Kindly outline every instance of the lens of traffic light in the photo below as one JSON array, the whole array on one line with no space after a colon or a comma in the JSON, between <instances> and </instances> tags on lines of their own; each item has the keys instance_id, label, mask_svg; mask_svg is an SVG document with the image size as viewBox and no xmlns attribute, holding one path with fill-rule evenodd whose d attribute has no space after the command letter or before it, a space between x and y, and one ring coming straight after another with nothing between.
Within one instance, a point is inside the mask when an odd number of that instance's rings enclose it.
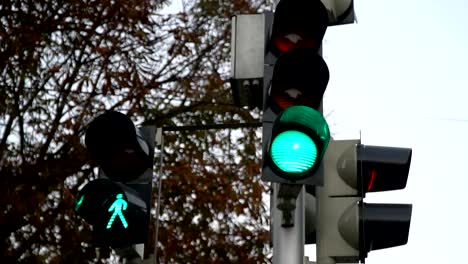
<instances>
[{"instance_id":1,"label":"lens of traffic light","mask_svg":"<svg viewBox=\"0 0 468 264\"><path fill-rule=\"evenodd\" d=\"M314 141L306 134L302 132L294 130L289 130L279 134L279 135L274 138L271 148L271 156L273 161L278 168L287 173L303 173L311 169L314 165L317 159L317 147Z\"/></svg>"},{"instance_id":2,"label":"lens of traffic light","mask_svg":"<svg viewBox=\"0 0 468 264\"><path fill-rule=\"evenodd\" d=\"M109 198L117 194L123 192L120 186L108 179L104 178L100 178L95 180L94 180L87 184L78 192L77 197L74 208L77 213L90 224L94 225L108 213L107 208L103 207L103 206Z\"/></svg>"},{"instance_id":3,"label":"lens of traffic light","mask_svg":"<svg viewBox=\"0 0 468 264\"><path fill-rule=\"evenodd\" d=\"M291 50L295 48L300 48L317 49L317 47L321 45L315 40L310 38L304 37L304 34L290 33L282 33L284 34L279 34L272 40L275 47L282 53Z\"/></svg>"},{"instance_id":4,"label":"lens of traffic light","mask_svg":"<svg viewBox=\"0 0 468 264\"><path fill-rule=\"evenodd\" d=\"M315 172L319 165L329 141L330 137L328 125L322 115L317 111L312 108L304 106L292 106L279 114L273 126L271 143L269 147L269 161L273 165L273 169L283 178L299 180Z\"/></svg>"}]
</instances>

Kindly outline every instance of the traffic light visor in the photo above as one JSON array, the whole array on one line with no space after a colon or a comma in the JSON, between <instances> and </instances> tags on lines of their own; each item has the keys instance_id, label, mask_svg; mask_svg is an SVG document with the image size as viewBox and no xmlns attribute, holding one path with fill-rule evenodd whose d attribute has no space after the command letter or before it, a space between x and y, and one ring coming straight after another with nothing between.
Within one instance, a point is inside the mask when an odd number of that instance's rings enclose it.
<instances>
[{"instance_id":1,"label":"traffic light visor","mask_svg":"<svg viewBox=\"0 0 468 264\"><path fill-rule=\"evenodd\" d=\"M106 176L116 181L123 182L130 181L140 176L146 169L150 168L152 164L151 159L142 147L142 143L138 141L135 127L130 118L123 114L115 111L109 111L97 117L89 124L85 137L85 144L91 155L100 165Z\"/></svg>"},{"instance_id":2,"label":"traffic light visor","mask_svg":"<svg viewBox=\"0 0 468 264\"><path fill-rule=\"evenodd\" d=\"M271 41L271 51L277 56L283 53L296 48L306 48L315 50L316 53L320 46L328 24L328 12L321 1L291 0L281 0L278 4L275 10Z\"/></svg>"},{"instance_id":3,"label":"traffic light visor","mask_svg":"<svg viewBox=\"0 0 468 264\"><path fill-rule=\"evenodd\" d=\"M401 148L389 147L375 146L359 145L357 149L358 169L358 173L361 177L358 178L362 180L361 184L363 193L368 192L388 191L393 190L404 189L406 186L409 174L412 154L412 149L408 148Z\"/></svg>"},{"instance_id":4,"label":"traffic light visor","mask_svg":"<svg viewBox=\"0 0 468 264\"><path fill-rule=\"evenodd\" d=\"M363 260L367 257L367 253L374 250L389 248L404 245L408 242L409 233L412 211L412 204L386 204L360 203L360 232L359 236L360 246L361 260Z\"/></svg>"},{"instance_id":5,"label":"traffic light visor","mask_svg":"<svg viewBox=\"0 0 468 264\"><path fill-rule=\"evenodd\" d=\"M306 49L296 49L286 53L279 57L274 67L273 77L269 93L269 103L273 111L277 114L291 106L298 105L302 105L317 109L319 108L324 93L329 80L329 70L323 58L314 51Z\"/></svg>"}]
</instances>

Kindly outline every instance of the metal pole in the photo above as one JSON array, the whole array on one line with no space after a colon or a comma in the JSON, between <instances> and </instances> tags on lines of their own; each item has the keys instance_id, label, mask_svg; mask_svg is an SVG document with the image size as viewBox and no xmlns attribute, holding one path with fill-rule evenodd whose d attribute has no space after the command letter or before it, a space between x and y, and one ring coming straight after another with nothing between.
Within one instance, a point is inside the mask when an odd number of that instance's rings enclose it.
<instances>
[{"instance_id":1,"label":"metal pole","mask_svg":"<svg viewBox=\"0 0 468 264\"><path fill-rule=\"evenodd\" d=\"M157 264L158 260L157 256L158 242L159 217L160 210L161 206L160 207L161 199L160 200L161 196L162 174L163 157L164 149L164 139L163 135L162 130L161 128L158 128L158 132L156 137L156 141L160 147L160 164L159 173L157 181L158 187L157 200L155 222L155 238L154 259L154 263Z\"/></svg>"},{"instance_id":2,"label":"metal pole","mask_svg":"<svg viewBox=\"0 0 468 264\"><path fill-rule=\"evenodd\" d=\"M324 235L325 225L329 224L324 214L324 210L329 206L327 203L327 194L324 187L315 186L316 194L316 251L316 264L336 264L335 260L327 255L324 246L322 242L324 239ZM323 101L319 107L320 113L323 113ZM324 172L324 185L326 181L325 177L327 177L325 170ZM321 46L319 53L322 57L322 48Z\"/></svg>"},{"instance_id":3,"label":"metal pole","mask_svg":"<svg viewBox=\"0 0 468 264\"><path fill-rule=\"evenodd\" d=\"M272 183L273 187L273 192L271 196L272 201L272 205L270 209L272 222L272 229L271 231L273 239L273 264L303 264L304 260L304 246L305 240L304 233L305 235L304 221L304 188L302 188L296 200L296 208L294 211L294 225L291 227L282 227L283 217L283 212L277 208L278 202L279 183Z\"/></svg>"},{"instance_id":4,"label":"metal pole","mask_svg":"<svg viewBox=\"0 0 468 264\"><path fill-rule=\"evenodd\" d=\"M316 194L317 200L316 198L317 213L316 224L317 226L316 231L317 241L316 248L317 264L336 264L335 260L328 256L327 252L322 242L325 238L324 230L326 229L327 222L328 219L326 218L325 211L327 210L327 206L331 206L326 202L328 201L326 196L329 195L325 192L325 188L323 187L316 186ZM326 177L326 173L324 176Z\"/></svg>"}]
</instances>

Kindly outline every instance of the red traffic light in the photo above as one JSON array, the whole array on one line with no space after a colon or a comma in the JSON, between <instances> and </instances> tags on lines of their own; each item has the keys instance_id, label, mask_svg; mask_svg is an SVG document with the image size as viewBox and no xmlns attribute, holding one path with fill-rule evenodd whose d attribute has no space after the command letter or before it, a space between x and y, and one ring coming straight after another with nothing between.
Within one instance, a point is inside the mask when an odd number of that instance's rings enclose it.
<instances>
[{"instance_id":1,"label":"red traffic light","mask_svg":"<svg viewBox=\"0 0 468 264\"><path fill-rule=\"evenodd\" d=\"M412 149L408 148L383 147L379 146L374 146L358 145L357 150L358 170L359 180L361 180L362 192L363 196L367 192L371 192L386 191L402 189L406 187L410 166L412 153Z\"/></svg>"},{"instance_id":2,"label":"red traffic light","mask_svg":"<svg viewBox=\"0 0 468 264\"><path fill-rule=\"evenodd\" d=\"M275 64L274 69L273 77L269 94L270 105L275 114L293 105L304 105L318 110L329 79L329 71L325 62L321 56L314 51L309 49L295 49L280 56Z\"/></svg>"},{"instance_id":3,"label":"red traffic light","mask_svg":"<svg viewBox=\"0 0 468 264\"><path fill-rule=\"evenodd\" d=\"M147 169L152 167L152 161L148 154L148 148L143 141L137 139L136 129L130 118L123 114L115 111L109 111L97 117L89 124L85 137L85 143L91 155L99 164L107 177L120 182L127 182L137 178Z\"/></svg>"},{"instance_id":4,"label":"red traffic light","mask_svg":"<svg viewBox=\"0 0 468 264\"><path fill-rule=\"evenodd\" d=\"M320 0L281 0L278 4L275 10L273 26L271 38L271 51L277 56L287 51L297 48L306 48L313 49L317 52L320 46L328 24L328 14L327 10Z\"/></svg>"}]
</instances>

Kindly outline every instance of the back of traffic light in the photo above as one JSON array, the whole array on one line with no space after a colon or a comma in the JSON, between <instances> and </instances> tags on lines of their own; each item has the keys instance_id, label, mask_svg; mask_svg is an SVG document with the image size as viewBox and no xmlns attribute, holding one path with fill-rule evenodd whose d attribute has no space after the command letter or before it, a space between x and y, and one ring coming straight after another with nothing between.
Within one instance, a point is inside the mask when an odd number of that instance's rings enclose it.
<instances>
[{"instance_id":1,"label":"back of traffic light","mask_svg":"<svg viewBox=\"0 0 468 264\"><path fill-rule=\"evenodd\" d=\"M88 183L78 193L74 210L93 227L93 243L98 246L110 246L114 248L118 248L140 243L145 243L148 237L151 202L155 128L147 127L136 129L132 121L126 115L113 111L109 111L97 117L89 124L85 137L85 144L91 156L97 163L99 167L99 178Z\"/></svg>"},{"instance_id":2,"label":"back of traffic light","mask_svg":"<svg viewBox=\"0 0 468 264\"><path fill-rule=\"evenodd\" d=\"M405 188L410 166L412 153L412 149L362 145L359 140L331 141L323 162L325 178L324 187L317 187L317 245L318 259L335 261L341 263L353 263L359 261L364 262L369 251L407 244L411 219L412 205L408 204L371 204L363 202L366 192L372 192L396 190Z\"/></svg>"}]
</instances>

